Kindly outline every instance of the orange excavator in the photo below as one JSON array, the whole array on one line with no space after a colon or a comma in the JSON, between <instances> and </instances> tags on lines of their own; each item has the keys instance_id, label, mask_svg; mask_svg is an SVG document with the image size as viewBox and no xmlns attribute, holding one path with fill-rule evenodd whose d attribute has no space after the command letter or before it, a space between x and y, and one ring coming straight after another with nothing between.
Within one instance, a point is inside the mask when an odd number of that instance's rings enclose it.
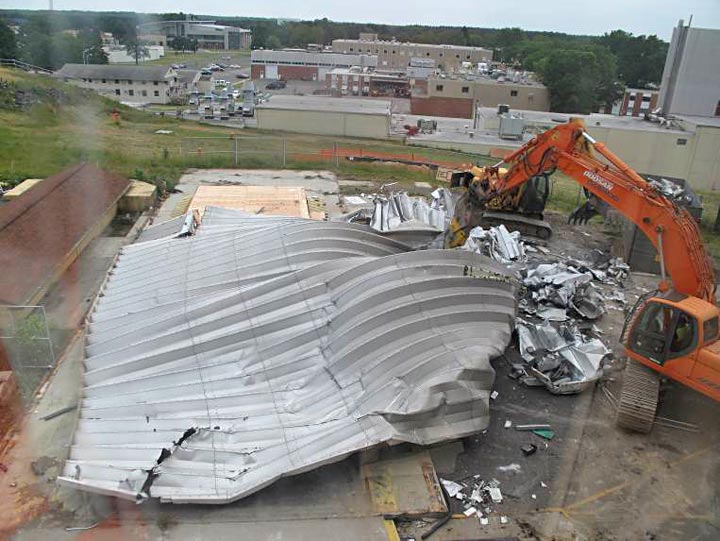
<instances>
[{"instance_id":1,"label":"orange excavator","mask_svg":"<svg viewBox=\"0 0 720 541\"><path fill-rule=\"evenodd\" d=\"M589 192L618 210L641 229L658 251L662 278L656 290L641 297L627 318L621 337L624 352L628 359L617 415L618 426L646 433L652 428L658 403L661 377L672 379L720 402L720 369L719 310L715 300L716 285L713 265L704 248L696 222L690 214L660 193L601 143L594 140L586 131L581 119L573 119L539 135L494 166L487 167L469 182L457 203L455 213L445 237L446 248L463 245L471 229L480 223L487 202L508 192L539 176L559 170L582 185Z\"/></svg>"}]
</instances>

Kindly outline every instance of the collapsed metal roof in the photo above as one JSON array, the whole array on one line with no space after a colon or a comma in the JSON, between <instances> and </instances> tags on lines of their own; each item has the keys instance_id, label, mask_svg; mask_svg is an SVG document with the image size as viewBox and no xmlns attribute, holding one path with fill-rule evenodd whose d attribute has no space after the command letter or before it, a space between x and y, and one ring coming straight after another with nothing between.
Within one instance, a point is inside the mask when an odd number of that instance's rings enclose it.
<instances>
[{"instance_id":1,"label":"collapsed metal roof","mask_svg":"<svg viewBox=\"0 0 720 541\"><path fill-rule=\"evenodd\" d=\"M195 237L154 239L125 248L94 312L88 331L86 369L80 418L60 483L82 489L132 499L151 497L178 503L225 503L241 498L281 478L312 469L378 443L407 441L424 445L484 430L488 422L488 398L495 376L489 360L501 354L509 342L516 309L515 286L504 266L468 251L410 251L406 246L356 225L277 217L249 217L238 212L209 208Z\"/></svg>"}]
</instances>

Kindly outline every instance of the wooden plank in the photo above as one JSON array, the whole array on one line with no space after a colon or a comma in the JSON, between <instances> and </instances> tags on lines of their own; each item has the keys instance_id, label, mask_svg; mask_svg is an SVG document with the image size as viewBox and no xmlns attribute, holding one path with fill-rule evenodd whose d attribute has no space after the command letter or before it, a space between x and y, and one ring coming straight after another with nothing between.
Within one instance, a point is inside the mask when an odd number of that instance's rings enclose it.
<instances>
[{"instance_id":1,"label":"wooden plank","mask_svg":"<svg viewBox=\"0 0 720 541\"><path fill-rule=\"evenodd\" d=\"M382 459L376 462L364 464L361 469L375 511L386 516L424 516L443 515L447 509L429 452L423 451L402 456Z\"/></svg>"},{"instance_id":2,"label":"wooden plank","mask_svg":"<svg viewBox=\"0 0 720 541\"><path fill-rule=\"evenodd\" d=\"M253 214L266 214L310 218L306 192L303 187L271 186L216 186L200 185L197 190L190 205L190 210L198 210L202 217L207 206L217 206L225 208L240 210Z\"/></svg>"}]
</instances>

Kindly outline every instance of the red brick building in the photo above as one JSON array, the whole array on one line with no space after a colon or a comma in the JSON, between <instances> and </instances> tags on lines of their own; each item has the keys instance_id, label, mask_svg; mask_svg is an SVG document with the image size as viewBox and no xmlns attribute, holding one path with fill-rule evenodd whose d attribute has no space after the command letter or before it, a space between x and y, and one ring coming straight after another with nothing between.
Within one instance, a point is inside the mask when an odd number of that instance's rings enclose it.
<instances>
[{"instance_id":1,"label":"red brick building","mask_svg":"<svg viewBox=\"0 0 720 541\"><path fill-rule=\"evenodd\" d=\"M627 88L623 96L619 112L619 116L629 116L638 117L650 112L658 106L660 90L638 89Z\"/></svg>"}]
</instances>

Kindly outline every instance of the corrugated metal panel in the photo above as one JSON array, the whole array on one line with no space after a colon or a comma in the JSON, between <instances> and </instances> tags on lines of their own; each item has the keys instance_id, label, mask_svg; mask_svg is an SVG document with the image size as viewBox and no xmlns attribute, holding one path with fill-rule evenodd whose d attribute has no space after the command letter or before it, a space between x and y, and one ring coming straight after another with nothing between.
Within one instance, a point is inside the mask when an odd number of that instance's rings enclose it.
<instances>
[{"instance_id":1,"label":"corrugated metal panel","mask_svg":"<svg viewBox=\"0 0 720 541\"><path fill-rule=\"evenodd\" d=\"M514 288L503 266L467 251L434 250L410 252L406 246L353 225L274 217L250 217L211 207L196 237L150 241L126 248L90 323L81 416L61 482L78 488L130 498L149 496L178 503L222 503L241 498L285 476L300 473L382 442L411 441L422 445L464 436L487 427L488 397L495 376L489 360L503 352L509 341L515 310Z\"/></svg>"}]
</instances>

